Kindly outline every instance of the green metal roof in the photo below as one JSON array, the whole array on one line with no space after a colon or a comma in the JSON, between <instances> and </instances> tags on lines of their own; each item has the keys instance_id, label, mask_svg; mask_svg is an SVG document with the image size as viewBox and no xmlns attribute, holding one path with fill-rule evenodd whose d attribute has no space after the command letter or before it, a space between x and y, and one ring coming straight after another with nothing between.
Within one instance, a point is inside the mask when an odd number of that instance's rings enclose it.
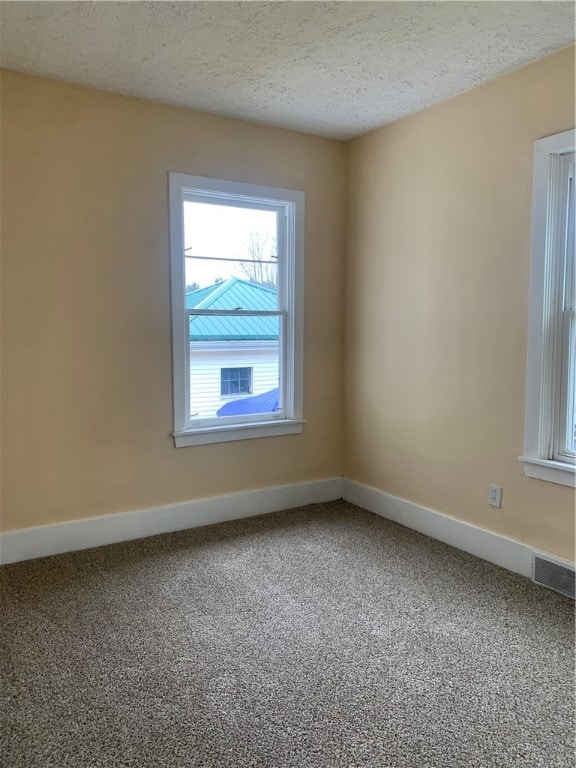
<instances>
[{"instance_id":1,"label":"green metal roof","mask_svg":"<svg viewBox=\"0 0 576 768\"><path fill-rule=\"evenodd\" d=\"M211 293L213 292L215 287L214 284L206 287L189 292L186 293L186 307L190 309L197 307L200 302Z\"/></svg>"},{"instance_id":2,"label":"green metal roof","mask_svg":"<svg viewBox=\"0 0 576 768\"><path fill-rule=\"evenodd\" d=\"M229 280L190 292L186 294L186 308L193 309L231 310L235 309L263 311L273 311L277 309L277 296L276 291L254 283L231 277ZM266 341L277 341L279 337L279 318L260 316L202 316L190 316L190 341L247 341L251 340Z\"/></svg>"}]
</instances>

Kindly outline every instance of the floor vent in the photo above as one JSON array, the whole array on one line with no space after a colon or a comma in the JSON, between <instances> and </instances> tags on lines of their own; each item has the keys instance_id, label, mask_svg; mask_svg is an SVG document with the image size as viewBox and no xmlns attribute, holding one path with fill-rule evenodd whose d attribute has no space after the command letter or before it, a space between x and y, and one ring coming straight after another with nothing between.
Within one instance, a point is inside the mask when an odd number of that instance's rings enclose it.
<instances>
[{"instance_id":1,"label":"floor vent","mask_svg":"<svg viewBox=\"0 0 576 768\"><path fill-rule=\"evenodd\" d=\"M547 587L575 600L575 570L569 566L535 553L533 556L533 573L534 581L539 584Z\"/></svg>"}]
</instances>

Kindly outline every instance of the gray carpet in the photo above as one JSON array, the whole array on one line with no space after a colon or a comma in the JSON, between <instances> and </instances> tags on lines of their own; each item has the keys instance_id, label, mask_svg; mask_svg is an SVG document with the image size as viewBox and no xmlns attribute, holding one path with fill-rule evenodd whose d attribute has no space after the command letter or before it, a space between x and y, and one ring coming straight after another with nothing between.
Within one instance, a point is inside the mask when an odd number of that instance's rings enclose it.
<instances>
[{"instance_id":1,"label":"gray carpet","mask_svg":"<svg viewBox=\"0 0 576 768\"><path fill-rule=\"evenodd\" d=\"M359 768L563 768L573 765L573 603L526 580L342 502L326 504L0 568L2 612L2 765L8 768Z\"/></svg>"}]
</instances>

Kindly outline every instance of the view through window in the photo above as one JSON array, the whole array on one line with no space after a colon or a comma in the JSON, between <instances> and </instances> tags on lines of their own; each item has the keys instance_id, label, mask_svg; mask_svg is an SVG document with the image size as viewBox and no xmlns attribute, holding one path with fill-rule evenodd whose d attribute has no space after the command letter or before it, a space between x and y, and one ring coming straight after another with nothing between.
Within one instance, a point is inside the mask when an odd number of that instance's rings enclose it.
<instances>
[{"instance_id":1,"label":"view through window","mask_svg":"<svg viewBox=\"0 0 576 768\"><path fill-rule=\"evenodd\" d=\"M280 348L281 318L278 301L278 211L228 204L224 201L204 202L184 200L184 242L187 309L198 312L189 314L190 419L223 418L237 415L272 413L280 410Z\"/></svg>"}]
</instances>

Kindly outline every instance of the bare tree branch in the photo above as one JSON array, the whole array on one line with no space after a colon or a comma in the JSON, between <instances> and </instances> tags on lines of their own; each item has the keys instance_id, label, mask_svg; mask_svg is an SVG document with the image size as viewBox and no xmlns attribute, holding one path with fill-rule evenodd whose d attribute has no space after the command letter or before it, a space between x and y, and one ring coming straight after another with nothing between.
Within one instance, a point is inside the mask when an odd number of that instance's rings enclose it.
<instances>
[{"instance_id":1,"label":"bare tree branch","mask_svg":"<svg viewBox=\"0 0 576 768\"><path fill-rule=\"evenodd\" d=\"M277 267L275 263L268 263L277 259L276 239L257 232L252 232L246 245L246 258L250 259L250 263L244 263L240 264L241 270L247 280L254 283L271 289L276 291L277 273Z\"/></svg>"}]
</instances>

